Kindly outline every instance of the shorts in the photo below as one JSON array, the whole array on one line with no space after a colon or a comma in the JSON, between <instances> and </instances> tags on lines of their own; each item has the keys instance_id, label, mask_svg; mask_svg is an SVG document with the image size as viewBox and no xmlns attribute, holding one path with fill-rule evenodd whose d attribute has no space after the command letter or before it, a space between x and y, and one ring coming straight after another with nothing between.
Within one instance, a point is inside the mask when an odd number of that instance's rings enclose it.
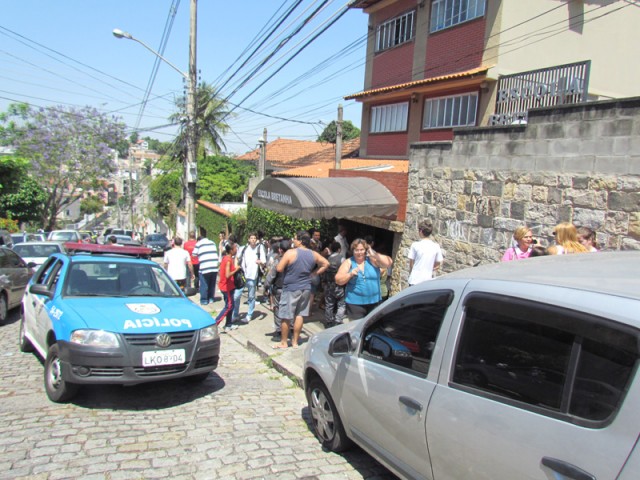
<instances>
[{"instance_id":1,"label":"shorts","mask_svg":"<svg viewBox=\"0 0 640 480\"><path fill-rule=\"evenodd\" d=\"M311 278L311 293L313 294L317 293L319 289L321 284L321 280L319 276L317 275L312 275Z\"/></svg>"},{"instance_id":2,"label":"shorts","mask_svg":"<svg viewBox=\"0 0 640 480\"><path fill-rule=\"evenodd\" d=\"M278 318L285 320L293 320L297 316L305 317L309 315L311 290L299 290L297 291L283 291L281 295L278 310Z\"/></svg>"}]
</instances>

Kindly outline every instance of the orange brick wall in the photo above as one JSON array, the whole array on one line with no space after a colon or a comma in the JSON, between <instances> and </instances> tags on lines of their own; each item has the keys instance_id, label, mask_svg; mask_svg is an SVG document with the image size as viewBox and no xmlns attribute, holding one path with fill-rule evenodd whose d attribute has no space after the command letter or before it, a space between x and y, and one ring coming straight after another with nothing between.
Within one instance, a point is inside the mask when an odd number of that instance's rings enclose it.
<instances>
[{"instance_id":1,"label":"orange brick wall","mask_svg":"<svg viewBox=\"0 0 640 480\"><path fill-rule=\"evenodd\" d=\"M408 156L408 132L401 132L399 133L390 133L368 134L367 147L366 156Z\"/></svg>"},{"instance_id":2,"label":"orange brick wall","mask_svg":"<svg viewBox=\"0 0 640 480\"><path fill-rule=\"evenodd\" d=\"M364 177L373 179L381 183L389 189L398 201L398 212L396 220L401 221L405 220L407 204L408 180L408 173L371 172L359 170L338 170L332 169L328 172L330 177L338 177L342 178L349 177ZM372 216L376 213L372 211Z\"/></svg>"},{"instance_id":3,"label":"orange brick wall","mask_svg":"<svg viewBox=\"0 0 640 480\"><path fill-rule=\"evenodd\" d=\"M424 78L430 78L436 76L463 71L478 67L482 64L482 57L484 45L484 37L486 26L486 18L482 17L429 35L427 43L426 62Z\"/></svg>"},{"instance_id":4,"label":"orange brick wall","mask_svg":"<svg viewBox=\"0 0 640 480\"><path fill-rule=\"evenodd\" d=\"M411 42L377 54L373 59L372 80L371 88L378 88L409 82L413 79L411 75L413 64L414 44Z\"/></svg>"},{"instance_id":5,"label":"orange brick wall","mask_svg":"<svg viewBox=\"0 0 640 480\"><path fill-rule=\"evenodd\" d=\"M414 48L414 42L412 41L403 45L380 52L374 55L373 59L372 72L371 88L378 88L395 84L408 82L412 80L412 75ZM380 24L384 22L416 8L416 4L415 0L404 0L395 2L391 5L372 14L372 21L376 28ZM375 39L376 30L371 31Z\"/></svg>"},{"instance_id":6,"label":"orange brick wall","mask_svg":"<svg viewBox=\"0 0 640 480\"><path fill-rule=\"evenodd\" d=\"M449 141L453 140L453 129L440 129L439 130L435 130L421 131L420 136L420 142L427 141Z\"/></svg>"}]
</instances>

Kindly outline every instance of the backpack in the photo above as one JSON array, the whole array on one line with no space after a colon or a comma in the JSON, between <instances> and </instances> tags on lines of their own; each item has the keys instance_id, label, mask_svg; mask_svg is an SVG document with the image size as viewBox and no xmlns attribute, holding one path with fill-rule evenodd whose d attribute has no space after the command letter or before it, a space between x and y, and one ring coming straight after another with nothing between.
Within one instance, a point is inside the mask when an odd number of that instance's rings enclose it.
<instances>
[{"instance_id":1,"label":"backpack","mask_svg":"<svg viewBox=\"0 0 640 480\"><path fill-rule=\"evenodd\" d=\"M328 259L329 263L329 267L327 269L324 274L324 278L327 283L335 283L335 277L338 270L342 262L342 257L339 255L331 255Z\"/></svg>"}]
</instances>

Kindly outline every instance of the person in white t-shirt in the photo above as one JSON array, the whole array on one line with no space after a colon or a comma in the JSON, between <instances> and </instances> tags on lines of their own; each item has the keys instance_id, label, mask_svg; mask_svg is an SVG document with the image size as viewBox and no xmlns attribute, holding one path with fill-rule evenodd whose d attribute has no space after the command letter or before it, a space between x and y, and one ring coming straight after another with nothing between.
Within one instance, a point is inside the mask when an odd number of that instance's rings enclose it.
<instances>
[{"instance_id":1,"label":"person in white t-shirt","mask_svg":"<svg viewBox=\"0 0 640 480\"><path fill-rule=\"evenodd\" d=\"M433 274L435 270L439 269L443 261L443 256L440 246L434 241L430 239L433 229L432 223L428 221L423 221L419 226L419 234L421 239L412 244L408 255L409 261L409 286L414 285L433 278Z\"/></svg>"},{"instance_id":2,"label":"person in white t-shirt","mask_svg":"<svg viewBox=\"0 0 640 480\"><path fill-rule=\"evenodd\" d=\"M186 285L187 268L192 280L194 277L194 272L189 253L182 248L182 240L179 236L174 239L174 246L164 254L164 267L167 272L183 290Z\"/></svg>"}]
</instances>

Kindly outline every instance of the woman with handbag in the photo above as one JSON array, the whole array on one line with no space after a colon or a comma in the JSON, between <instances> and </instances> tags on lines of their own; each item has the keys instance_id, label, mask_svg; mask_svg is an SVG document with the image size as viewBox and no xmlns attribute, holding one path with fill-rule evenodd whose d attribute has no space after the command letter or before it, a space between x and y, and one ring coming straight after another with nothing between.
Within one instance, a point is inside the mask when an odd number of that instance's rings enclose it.
<instances>
[{"instance_id":1,"label":"woman with handbag","mask_svg":"<svg viewBox=\"0 0 640 480\"><path fill-rule=\"evenodd\" d=\"M237 245L234 243L227 243L223 257L219 267L219 274L220 276L218 286L223 295L224 307L215 319L216 326L220 324L225 317L226 319L225 325L223 331L226 332L237 329L238 325L232 323L232 319L234 304L235 274L242 269L236 266L235 257L237 250Z\"/></svg>"}]
</instances>

